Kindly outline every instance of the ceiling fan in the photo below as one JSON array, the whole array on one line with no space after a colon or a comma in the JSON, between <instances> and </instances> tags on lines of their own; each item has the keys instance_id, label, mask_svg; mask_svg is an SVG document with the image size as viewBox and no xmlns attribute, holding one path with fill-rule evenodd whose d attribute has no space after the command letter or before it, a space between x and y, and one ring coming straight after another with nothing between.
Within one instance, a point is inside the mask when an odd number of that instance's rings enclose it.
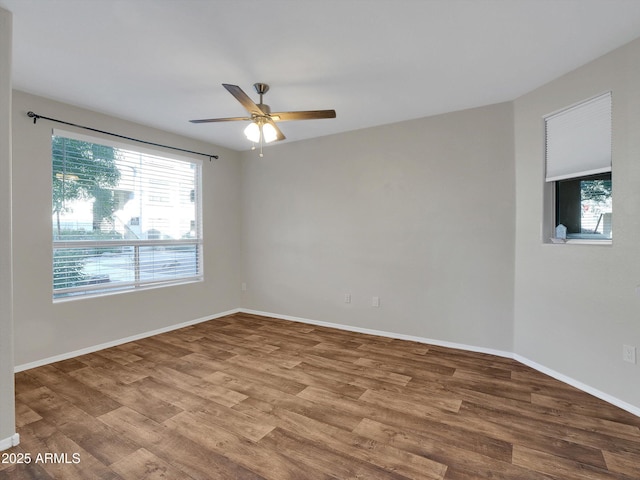
<instances>
[{"instance_id":1,"label":"ceiling fan","mask_svg":"<svg viewBox=\"0 0 640 480\"><path fill-rule=\"evenodd\" d=\"M269 85L264 83L254 83L254 88L260 97L259 104L254 103L246 93L238 85L222 84L224 88L238 100L251 116L245 117L234 117L190 120L191 123L204 123L238 121L252 121L244 130L246 137L255 144L260 142L260 156L262 156L262 144L285 139L284 135L278 127L275 122L284 121L335 118L336 114L335 110L320 110L277 112L271 112L270 106L263 103L263 96L269 89Z\"/></svg>"}]
</instances>

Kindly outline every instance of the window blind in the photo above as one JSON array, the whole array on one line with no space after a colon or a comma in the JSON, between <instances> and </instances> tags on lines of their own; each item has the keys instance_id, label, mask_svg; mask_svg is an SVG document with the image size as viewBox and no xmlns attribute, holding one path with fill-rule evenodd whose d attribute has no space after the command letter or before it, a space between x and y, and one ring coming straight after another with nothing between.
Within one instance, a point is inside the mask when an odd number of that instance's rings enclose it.
<instances>
[{"instance_id":1,"label":"window blind","mask_svg":"<svg viewBox=\"0 0 640 480\"><path fill-rule=\"evenodd\" d=\"M546 178L547 182L584 176L611 171L612 123L612 113L611 92L599 96L545 117Z\"/></svg>"},{"instance_id":2,"label":"window blind","mask_svg":"<svg viewBox=\"0 0 640 480\"><path fill-rule=\"evenodd\" d=\"M52 137L52 179L53 299L108 293L152 286L166 285L202 279L202 240L200 190L200 162L166 157L151 151L134 150L131 146L56 130Z\"/></svg>"}]
</instances>

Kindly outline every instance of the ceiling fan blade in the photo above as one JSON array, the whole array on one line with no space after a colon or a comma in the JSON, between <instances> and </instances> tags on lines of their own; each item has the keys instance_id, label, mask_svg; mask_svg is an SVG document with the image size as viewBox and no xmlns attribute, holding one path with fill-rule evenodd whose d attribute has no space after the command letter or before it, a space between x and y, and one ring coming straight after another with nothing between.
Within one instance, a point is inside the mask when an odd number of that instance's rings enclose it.
<instances>
[{"instance_id":1,"label":"ceiling fan blade","mask_svg":"<svg viewBox=\"0 0 640 480\"><path fill-rule=\"evenodd\" d=\"M222 84L224 88L236 98L251 115L256 116L264 116L265 114L251 99L239 86L235 85L226 84Z\"/></svg>"},{"instance_id":2,"label":"ceiling fan blade","mask_svg":"<svg viewBox=\"0 0 640 480\"><path fill-rule=\"evenodd\" d=\"M276 141L284 140L286 138L282 132L273 120L267 117L266 122L273 126L277 134Z\"/></svg>"},{"instance_id":3,"label":"ceiling fan blade","mask_svg":"<svg viewBox=\"0 0 640 480\"><path fill-rule=\"evenodd\" d=\"M336 114L335 110L313 110L311 111L302 111L280 112L274 112L270 114L271 118L277 121L304 120L319 119L332 118L336 118Z\"/></svg>"},{"instance_id":4,"label":"ceiling fan blade","mask_svg":"<svg viewBox=\"0 0 640 480\"><path fill-rule=\"evenodd\" d=\"M240 121L249 121L253 119L250 117L229 117L227 118L217 118L207 119L189 120L189 122L194 123L205 123L217 122Z\"/></svg>"}]
</instances>

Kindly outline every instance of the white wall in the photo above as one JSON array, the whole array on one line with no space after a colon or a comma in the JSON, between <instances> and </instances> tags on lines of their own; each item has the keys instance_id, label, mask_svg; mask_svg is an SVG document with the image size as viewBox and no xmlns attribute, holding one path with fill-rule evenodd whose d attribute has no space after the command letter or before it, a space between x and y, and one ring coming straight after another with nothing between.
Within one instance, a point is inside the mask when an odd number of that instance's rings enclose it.
<instances>
[{"instance_id":1,"label":"white wall","mask_svg":"<svg viewBox=\"0 0 640 480\"><path fill-rule=\"evenodd\" d=\"M514 104L516 168L516 278L515 301L515 351L520 355L593 388L640 408L640 366L622 362L622 344L640 346L640 297L636 292L640 279L640 41L635 41L516 100ZM613 246L566 245L543 244L541 229L543 215L543 182L544 164L542 116L559 109L609 90L613 93L613 236Z\"/></svg>"},{"instance_id":2,"label":"white wall","mask_svg":"<svg viewBox=\"0 0 640 480\"><path fill-rule=\"evenodd\" d=\"M11 216L11 70L12 36L12 17L10 12L0 8L0 450L10 447L15 430L14 399L12 295L12 283Z\"/></svg>"},{"instance_id":3,"label":"white wall","mask_svg":"<svg viewBox=\"0 0 640 480\"><path fill-rule=\"evenodd\" d=\"M513 123L511 104L501 104L295 143L265 146L263 159L254 152L243 152L243 222L243 281L248 283L242 306L254 310L512 352L515 206L514 208ZM380 308L371 307L373 295L380 297ZM352 294L352 304L344 304L344 293Z\"/></svg>"},{"instance_id":4,"label":"white wall","mask_svg":"<svg viewBox=\"0 0 640 480\"><path fill-rule=\"evenodd\" d=\"M240 303L239 275L240 253L240 169L239 154L225 149L20 92L14 91L13 103L14 189L14 282L15 364L21 365L127 337L206 317L238 307ZM51 282L51 130L64 126L40 119L35 126L26 113L30 110L42 115L150 141L207 153L219 154L221 159L210 161L203 157L203 174L204 282L53 304Z\"/></svg>"}]
</instances>

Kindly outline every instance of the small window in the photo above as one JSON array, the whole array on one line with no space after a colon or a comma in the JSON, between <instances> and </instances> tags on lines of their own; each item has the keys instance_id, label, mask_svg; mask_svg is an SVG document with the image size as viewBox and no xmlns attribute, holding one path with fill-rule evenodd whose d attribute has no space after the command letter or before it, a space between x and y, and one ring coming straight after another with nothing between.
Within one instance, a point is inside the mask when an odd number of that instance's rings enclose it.
<instances>
[{"instance_id":1,"label":"small window","mask_svg":"<svg viewBox=\"0 0 640 480\"><path fill-rule=\"evenodd\" d=\"M562 224L566 229L566 241L611 241L612 237L612 112L611 91L545 117L545 147L546 181L552 188L553 208L546 211L548 217L545 223L554 225L550 230L553 237L557 237L555 228Z\"/></svg>"},{"instance_id":2,"label":"small window","mask_svg":"<svg viewBox=\"0 0 640 480\"><path fill-rule=\"evenodd\" d=\"M52 139L52 196L53 300L81 298L85 296L128 291L135 289L178 284L202 279L202 239L200 193L200 163L192 160L167 157L157 152L137 150L129 146L55 130ZM183 192L194 192L192 197Z\"/></svg>"}]
</instances>

